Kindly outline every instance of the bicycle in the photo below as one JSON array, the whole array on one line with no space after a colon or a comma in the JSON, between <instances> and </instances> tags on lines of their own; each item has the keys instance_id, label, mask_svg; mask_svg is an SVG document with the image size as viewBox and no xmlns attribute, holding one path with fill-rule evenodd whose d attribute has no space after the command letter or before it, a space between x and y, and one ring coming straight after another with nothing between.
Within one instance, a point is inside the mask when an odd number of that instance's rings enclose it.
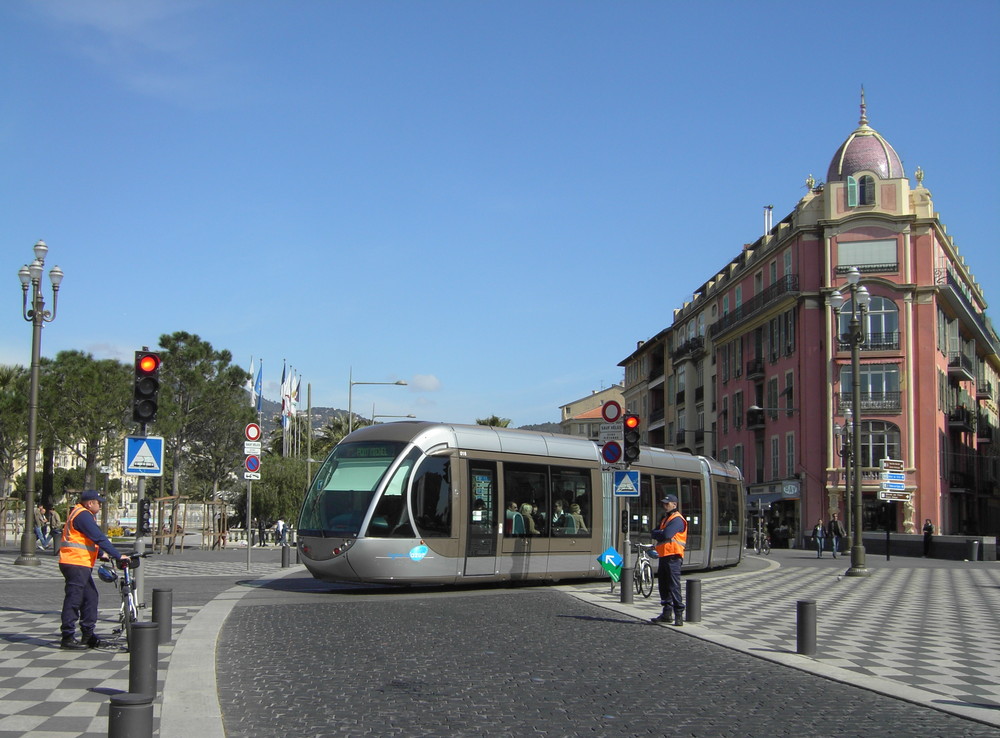
<instances>
[{"instance_id":1,"label":"bicycle","mask_svg":"<svg viewBox=\"0 0 1000 738\"><path fill-rule=\"evenodd\" d=\"M635 546L638 552L638 557L633 570L634 582L635 590L640 592L644 598L648 598L652 595L654 578L652 563L652 557L649 553L655 549L654 544L647 544L637 543Z\"/></svg>"},{"instance_id":2,"label":"bicycle","mask_svg":"<svg viewBox=\"0 0 1000 738\"><path fill-rule=\"evenodd\" d=\"M771 551L771 545L768 536L763 533L754 531L754 535L753 546L755 553L760 554L769 555Z\"/></svg>"},{"instance_id":3,"label":"bicycle","mask_svg":"<svg viewBox=\"0 0 1000 738\"><path fill-rule=\"evenodd\" d=\"M649 554L655 548L654 544L633 543L633 548L638 553L633 565L633 592L637 592L647 599L651 596L655 579L652 562L654 557ZM614 592L616 582L611 580L611 592Z\"/></svg>"},{"instance_id":4,"label":"bicycle","mask_svg":"<svg viewBox=\"0 0 1000 738\"><path fill-rule=\"evenodd\" d=\"M126 643L126 651L130 650L131 644L132 626L138 619L136 595L137 584L130 572L139 567L139 559L152 555L152 551L140 554L131 554L128 563L123 566L116 564L122 571L121 577L112 566L101 564L98 571L99 576L104 582L114 583L116 588L120 592L121 602L119 613L119 627L111 632L120 639L124 635Z\"/></svg>"}]
</instances>

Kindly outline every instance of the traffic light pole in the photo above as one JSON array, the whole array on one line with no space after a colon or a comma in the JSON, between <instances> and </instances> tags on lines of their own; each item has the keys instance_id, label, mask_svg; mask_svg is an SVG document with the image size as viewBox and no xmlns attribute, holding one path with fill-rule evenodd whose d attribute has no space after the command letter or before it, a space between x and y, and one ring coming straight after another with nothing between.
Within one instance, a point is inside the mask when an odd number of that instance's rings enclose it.
<instances>
[{"instance_id":1,"label":"traffic light pole","mask_svg":"<svg viewBox=\"0 0 1000 738\"><path fill-rule=\"evenodd\" d=\"M620 600L622 604L632 604L634 596L633 585L633 566L631 552L630 530L631 526L630 506L628 500L624 499L625 511L625 530L623 531L624 539L623 563L621 575L621 596Z\"/></svg>"}]
</instances>

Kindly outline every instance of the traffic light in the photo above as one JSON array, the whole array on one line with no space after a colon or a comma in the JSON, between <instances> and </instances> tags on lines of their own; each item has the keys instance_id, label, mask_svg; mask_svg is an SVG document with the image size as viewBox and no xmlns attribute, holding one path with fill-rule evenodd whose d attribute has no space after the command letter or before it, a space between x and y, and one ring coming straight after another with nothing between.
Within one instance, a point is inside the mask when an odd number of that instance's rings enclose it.
<instances>
[{"instance_id":1,"label":"traffic light","mask_svg":"<svg viewBox=\"0 0 1000 738\"><path fill-rule=\"evenodd\" d=\"M158 406L159 372L161 361L158 354L146 351L136 351L134 368L133 421L145 424L153 422L156 418Z\"/></svg>"},{"instance_id":2,"label":"traffic light","mask_svg":"<svg viewBox=\"0 0 1000 738\"><path fill-rule=\"evenodd\" d=\"M151 508L151 501L147 498L143 498L138 501L138 508L137 525L140 533L145 535L152 533Z\"/></svg>"},{"instance_id":3,"label":"traffic light","mask_svg":"<svg viewBox=\"0 0 1000 738\"><path fill-rule=\"evenodd\" d=\"M627 533L629 528L629 514L627 510L622 510L620 513L620 529L621 533Z\"/></svg>"},{"instance_id":4,"label":"traffic light","mask_svg":"<svg viewBox=\"0 0 1000 738\"><path fill-rule=\"evenodd\" d=\"M639 430L640 420L639 416L631 413L624 414L623 423L623 434L624 438L623 449L623 461L627 464L637 461L640 453L640 434Z\"/></svg>"}]
</instances>

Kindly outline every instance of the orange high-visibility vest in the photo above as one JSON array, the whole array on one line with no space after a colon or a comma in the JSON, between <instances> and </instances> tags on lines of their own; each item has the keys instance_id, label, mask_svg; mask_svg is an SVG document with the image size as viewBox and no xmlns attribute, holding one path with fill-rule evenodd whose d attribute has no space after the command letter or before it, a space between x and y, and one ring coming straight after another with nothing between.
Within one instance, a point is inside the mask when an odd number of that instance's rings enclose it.
<instances>
[{"instance_id":1,"label":"orange high-visibility vest","mask_svg":"<svg viewBox=\"0 0 1000 738\"><path fill-rule=\"evenodd\" d=\"M661 530L665 529L668 523L676 517L680 517L684 524L683 529L675 535L671 541L659 543L656 547L657 554L661 557L666 557L676 555L683 556L686 545L688 525L686 521L677 510L675 510L661 521L659 528Z\"/></svg>"},{"instance_id":2,"label":"orange high-visibility vest","mask_svg":"<svg viewBox=\"0 0 1000 738\"><path fill-rule=\"evenodd\" d=\"M71 511L67 518L63 531L60 547L59 563L64 564L82 566L94 568L98 554L98 547L94 542L76 529L74 523L77 516L83 513L92 514L83 505L77 504Z\"/></svg>"}]
</instances>

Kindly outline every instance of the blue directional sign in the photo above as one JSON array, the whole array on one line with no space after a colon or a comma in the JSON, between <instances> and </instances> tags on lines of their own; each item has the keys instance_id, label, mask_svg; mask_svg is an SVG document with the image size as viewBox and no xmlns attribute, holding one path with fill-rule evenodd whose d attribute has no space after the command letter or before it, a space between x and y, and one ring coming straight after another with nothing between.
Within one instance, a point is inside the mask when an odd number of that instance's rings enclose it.
<instances>
[{"instance_id":1,"label":"blue directional sign","mask_svg":"<svg viewBox=\"0 0 1000 738\"><path fill-rule=\"evenodd\" d=\"M163 437L125 437L125 474L131 475L154 476L163 476L164 441Z\"/></svg>"},{"instance_id":2,"label":"blue directional sign","mask_svg":"<svg viewBox=\"0 0 1000 738\"><path fill-rule=\"evenodd\" d=\"M621 566L623 562L622 556L612 547L610 547L596 558L599 563L608 573L614 582L619 582L621 573Z\"/></svg>"},{"instance_id":3,"label":"blue directional sign","mask_svg":"<svg viewBox=\"0 0 1000 738\"><path fill-rule=\"evenodd\" d=\"M613 471L613 477L614 489L613 494L617 497L638 497L640 494L639 487L640 483L639 478L639 471L627 470L629 471Z\"/></svg>"},{"instance_id":4,"label":"blue directional sign","mask_svg":"<svg viewBox=\"0 0 1000 738\"><path fill-rule=\"evenodd\" d=\"M882 489L886 490L905 491L907 485L903 482L883 481L881 484Z\"/></svg>"}]
</instances>

